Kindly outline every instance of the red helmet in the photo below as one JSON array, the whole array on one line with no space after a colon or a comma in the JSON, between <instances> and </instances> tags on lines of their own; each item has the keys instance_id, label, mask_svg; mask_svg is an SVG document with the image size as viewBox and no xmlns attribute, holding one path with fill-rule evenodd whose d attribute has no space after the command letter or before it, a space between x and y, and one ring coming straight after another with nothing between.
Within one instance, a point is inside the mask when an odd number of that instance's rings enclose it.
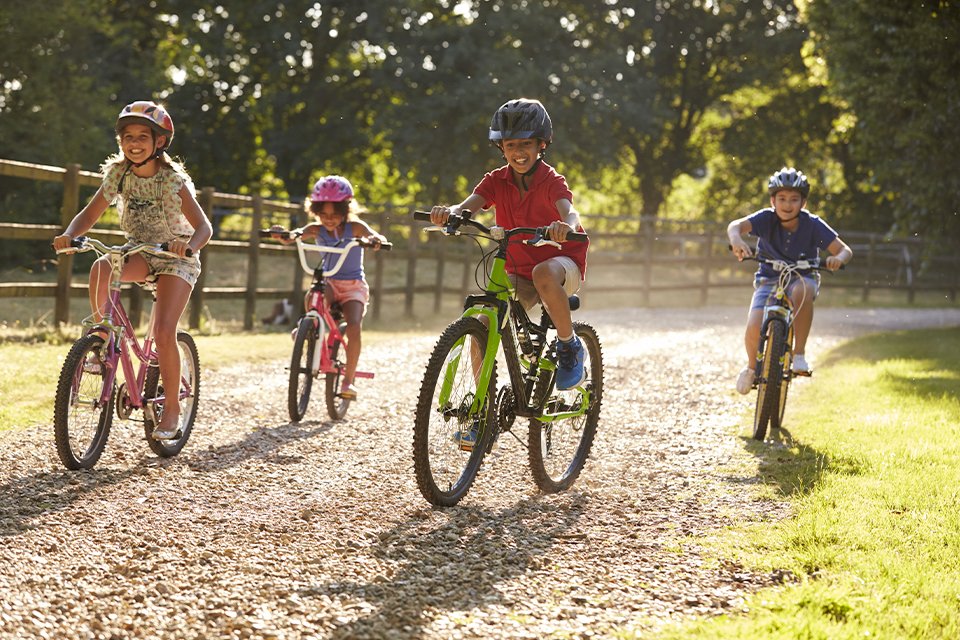
<instances>
[{"instance_id":1,"label":"red helmet","mask_svg":"<svg viewBox=\"0 0 960 640\"><path fill-rule=\"evenodd\" d=\"M164 108L160 105L151 101L136 101L125 106L120 113L115 126L115 130L118 136L125 125L134 123L144 124L150 127L158 134L166 136L166 142L162 150L170 147L174 136L174 125L172 119Z\"/></svg>"},{"instance_id":2,"label":"red helmet","mask_svg":"<svg viewBox=\"0 0 960 640\"><path fill-rule=\"evenodd\" d=\"M341 202L351 200L354 196L354 192L351 183L344 177L337 175L330 175L320 178L314 185L310 198L310 202Z\"/></svg>"}]
</instances>

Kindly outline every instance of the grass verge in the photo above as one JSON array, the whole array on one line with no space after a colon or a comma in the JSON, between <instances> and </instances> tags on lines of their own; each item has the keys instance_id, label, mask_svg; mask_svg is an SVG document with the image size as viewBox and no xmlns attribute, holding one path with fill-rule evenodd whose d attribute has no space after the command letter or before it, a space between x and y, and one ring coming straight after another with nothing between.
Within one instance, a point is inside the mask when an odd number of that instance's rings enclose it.
<instances>
[{"instance_id":1,"label":"grass verge","mask_svg":"<svg viewBox=\"0 0 960 640\"><path fill-rule=\"evenodd\" d=\"M767 492L791 503L795 516L778 523L747 523L722 533L710 543L713 554L761 573L787 569L798 579L795 584L763 590L747 599L743 612L692 622L663 631L664 638L960 638L960 328L890 333L858 339L835 349L817 371L815 383L798 389L787 410L785 423L793 432L784 447L749 442L746 446L758 457Z\"/></svg>"}]
</instances>

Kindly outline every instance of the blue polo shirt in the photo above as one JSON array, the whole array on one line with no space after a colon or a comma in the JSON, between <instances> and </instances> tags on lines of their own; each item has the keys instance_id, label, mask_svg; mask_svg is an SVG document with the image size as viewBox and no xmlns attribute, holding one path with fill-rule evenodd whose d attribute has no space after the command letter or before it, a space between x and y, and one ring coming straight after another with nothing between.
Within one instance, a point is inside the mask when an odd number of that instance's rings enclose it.
<instances>
[{"instance_id":1,"label":"blue polo shirt","mask_svg":"<svg viewBox=\"0 0 960 640\"><path fill-rule=\"evenodd\" d=\"M819 250L825 250L838 236L837 232L817 216L804 209L798 216L799 224L795 231L789 232L784 229L772 208L766 208L751 214L748 218L752 228L750 235L758 237L757 252L767 258L792 262L807 260L814 264L819 264ZM769 265L761 264L756 274L762 277L773 277L777 274Z\"/></svg>"}]
</instances>

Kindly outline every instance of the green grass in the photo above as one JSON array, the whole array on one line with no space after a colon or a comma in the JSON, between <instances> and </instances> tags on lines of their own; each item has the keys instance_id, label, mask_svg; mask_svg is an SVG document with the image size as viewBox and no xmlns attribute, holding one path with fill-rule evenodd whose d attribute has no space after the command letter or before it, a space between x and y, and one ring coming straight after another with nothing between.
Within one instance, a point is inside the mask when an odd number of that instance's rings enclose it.
<instances>
[{"instance_id":1,"label":"green grass","mask_svg":"<svg viewBox=\"0 0 960 640\"><path fill-rule=\"evenodd\" d=\"M758 457L767 495L791 502L795 516L777 523L745 523L720 534L708 544L718 561L732 561L760 573L786 569L798 577L795 584L765 589L746 600L745 611L670 628L661 637L669 638L960 638L960 339L960 329L899 332L857 339L833 351L818 369L813 384L797 387L784 419L792 434L783 447L750 442L745 446Z\"/></svg>"}]
</instances>

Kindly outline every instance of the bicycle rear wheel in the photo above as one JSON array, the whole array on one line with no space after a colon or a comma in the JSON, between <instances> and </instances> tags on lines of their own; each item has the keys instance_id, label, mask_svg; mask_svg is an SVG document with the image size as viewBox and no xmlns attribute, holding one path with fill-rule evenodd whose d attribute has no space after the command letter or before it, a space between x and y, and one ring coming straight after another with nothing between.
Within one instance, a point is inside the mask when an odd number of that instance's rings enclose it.
<instances>
[{"instance_id":1,"label":"bicycle rear wheel","mask_svg":"<svg viewBox=\"0 0 960 640\"><path fill-rule=\"evenodd\" d=\"M299 322L291 358L289 378L288 399L288 411L291 422L298 422L302 420L306 412L314 378L312 370L312 364L315 351L317 347L317 330L315 320L305 316Z\"/></svg>"},{"instance_id":2,"label":"bicycle rear wheel","mask_svg":"<svg viewBox=\"0 0 960 640\"><path fill-rule=\"evenodd\" d=\"M159 368L155 366L149 367L144 384L144 399L151 405L155 420L151 419L148 411L144 412L144 429L146 439L151 450L157 455L163 457L170 457L179 453L189 439L196 416L199 401L200 371L198 351L192 336L180 330L176 336L181 360L179 393L171 398L158 399L167 395L164 386L160 384ZM152 435L155 428L162 418L165 404L171 400L179 402L180 410L179 432L176 438L165 440L154 440Z\"/></svg>"},{"instance_id":3,"label":"bicycle rear wheel","mask_svg":"<svg viewBox=\"0 0 960 640\"><path fill-rule=\"evenodd\" d=\"M585 350L584 366L587 377L583 385L590 395L588 410L579 416L545 422L535 419L530 421L528 458L534 480L540 490L546 494L565 490L573 484L580 474L590 453L596 432L602 400L603 386L603 369L601 345L595 330L589 325L577 322L573 327ZM575 410L581 406L581 393L575 389L564 391L555 391L554 376L547 376L543 371L534 393L535 403L544 407L544 413L557 413Z\"/></svg>"},{"instance_id":4,"label":"bicycle rear wheel","mask_svg":"<svg viewBox=\"0 0 960 640\"><path fill-rule=\"evenodd\" d=\"M786 350L786 328L782 320L774 319L768 323L764 351L758 383L758 389L753 430L753 438L762 442L766 435L768 423L777 422L770 426L779 427L779 422L781 403L781 385L783 377L784 354ZM784 404L786 399L784 394L783 399Z\"/></svg>"},{"instance_id":5,"label":"bicycle rear wheel","mask_svg":"<svg viewBox=\"0 0 960 640\"><path fill-rule=\"evenodd\" d=\"M430 357L421 386L416 410L414 432L414 453L415 473L419 489L427 501L437 506L453 506L461 500L474 482L487 448L493 425L496 382L496 370L492 372L483 404L478 407L476 400L478 392L472 350L477 344L481 353L485 350L488 329L478 320L472 317L459 319L448 326L440 337ZM464 442L466 434L473 434L472 442Z\"/></svg>"},{"instance_id":6,"label":"bicycle rear wheel","mask_svg":"<svg viewBox=\"0 0 960 640\"><path fill-rule=\"evenodd\" d=\"M335 342L331 349L330 358L336 370L325 375L325 397L328 414L331 419L339 420L344 417L351 401L349 398L344 398L339 395L343 369L345 365L339 361L342 342ZM341 336L345 336L346 322L340 322L339 329Z\"/></svg>"},{"instance_id":7,"label":"bicycle rear wheel","mask_svg":"<svg viewBox=\"0 0 960 640\"><path fill-rule=\"evenodd\" d=\"M100 359L103 352L104 340L98 335L91 334L81 338L72 346L65 359L60 373L55 397L54 418L54 432L57 451L60 459L68 470L91 469L100 458L107 441L112 421L116 387L111 389L107 402L100 402L103 395L105 367Z\"/></svg>"}]
</instances>

